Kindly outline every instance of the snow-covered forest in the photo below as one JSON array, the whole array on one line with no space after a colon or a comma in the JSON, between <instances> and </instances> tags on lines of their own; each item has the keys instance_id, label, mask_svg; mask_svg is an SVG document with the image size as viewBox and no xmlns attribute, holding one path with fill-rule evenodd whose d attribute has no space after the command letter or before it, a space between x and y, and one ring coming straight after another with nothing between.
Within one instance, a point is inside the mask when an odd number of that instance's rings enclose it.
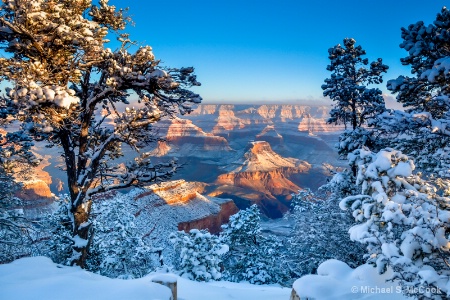
<instances>
[{"instance_id":1,"label":"snow-covered forest","mask_svg":"<svg viewBox=\"0 0 450 300\"><path fill-rule=\"evenodd\" d=\"M203 98L192 90L200 85L192 67L168 67L156 58L151 47L134 43L126 28L133 22L126 12L104 0L96 2L86 0L4 0L0 8L0 75L4 89L0 96L0 288L6 299L63 299L88 298L171 299L170 289L149 282L165 273L177 279L179 299L294 299L306 297L317 299L379 299L388 295L392 299L447 299L450 295L450 55L450 11L444 6L430 25L420 21L401 29L402 48L406 52L400 63L410 68L411 74L387 80L387 88L403 106L402 110L387 109L380 87L389 68L380 57L370 62L364 49L351 37L328 50L328 76L322 85L323 95L333 101L328 124L343 126L335 150L347 167L330 168L331 175L327 183L315 191L304 187L293 195L283 220L290 224L288 235L263 230L261 209L256 203L232 215L217 234L200 227L182 231L171 223L184 221L171 215L187 213L180 208L170 211L160 204L156 194L166 192L164 184L182 167L175 158L168 161L155 160L146 147L163 141L158 134L157 123L190 113ZM51 208L38 214L28 215L18 193L22 187L21 179L42 161L33 150L43 143L61 154L68 193L56 196ZM196 193L197 215L206 207L215 212L222 203ZM109 48L110 39L118 39L118 49ZM77 289L85 289L83 297Z\"/></svg>"}]
</instances>

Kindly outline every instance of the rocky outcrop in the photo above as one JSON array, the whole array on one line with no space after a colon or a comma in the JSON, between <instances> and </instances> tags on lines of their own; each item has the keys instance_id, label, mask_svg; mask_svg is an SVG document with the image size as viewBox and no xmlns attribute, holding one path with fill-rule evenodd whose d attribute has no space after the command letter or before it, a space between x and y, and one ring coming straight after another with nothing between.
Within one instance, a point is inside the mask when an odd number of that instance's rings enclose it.
<instances>
[{"instance_id":1,"label":"rocky outcrop","mask_svg":"<svg viewBox=\"0 0 450 300\"><path fill-rule=\"evenodd\" d=\"M236 213L239 210L231 199L223 199L201 195L205 191L206 184L198 182L187 182L184 180L177 180L153 185L146 187L146 191L140 193L135 197L136 201L145 202L148 209L142 210L136 213L137 217L145 212L149 218L157 219L164 215L166 225L175 227L179 230L202 229L207 229L214 234L221 230L221 225L228 222L230 216ZM156 226L161 226L157 223Z\"/></svg>"},{"instance_id":2,"label":"rocky outcrop","mask_svg":"<svg viewBox=\"0 0 450 300\"><path fill-rule=\"evenodd\" d=\"M269 143L265 141L256 141L249 143L243 157L234 162L227 168L231 169L231 173L246 172L255 172L259 171L266 172L283 168L297 169L300 171L307 171L310 167L309 163L293 158L285 158L273 151Z\"/></svg>"},{"instance_id":3,"label":"rocky outcrop","mask_svg":"<svg viewBox=\"0 0 450 300\"><path fill-rule=\"evenodd\" d=\"M218 188L209 195L238 194L240 190L244 190L242 198L258 205L267 216L272 217L279 217L283 212L287 211L292 193L296 193L300 188L299 186L290 180L291 175L299 173L305 173L309 171L311 167L308 163L292 158L284 158L273 151L268 143L264 141L250 143L247 150L242 158L233 163L229 168L235 168L226 174L219 175L215 182Z\"/></svg>"},{"instance_id":4,"label":"rocky outcrop","mask_svg":"<svg viewBox=\"0 0 450 300\"><path fill-rule=\"evenodd\" d=\"M51 203L54 199L54 195L51 191L50 186L52 179L50 175L44 168L50 166L50 155L42 156L35 154L41 160L40 164L36 167L19 166L14 169L14 176L16 181L22 183L22 188L14 194L15 196L25 201L26 206L29 208L39 207L45 204Z\"/></svg>"},{"instance_id":5,"label":"rocky outcrop","mask_svg":"<svg viewBox=\"0 0 450 300\"><path fill-rule=\"evenodd\" d=\"M289 126L301 132L325 133L332 132L337 132L343 130L342 126L335 126L326 122L329 117L330 106L314 106L286 104L279 105L271 104L269 105L200 105L192 114L184 117L200 123L203 128L208 127L205 122L205 116L209 122L214 122L212 131L216 134L222 134L233 131L245 129L248 130L252 129L252 125L262 125L266 124L280 126L284 123L289 123Z\"/></svg>"},{"instance_id":6,"label":"rocky outcrop","mask_svg":"<svg viewBox=\"0 0 450 300\"><path fill-rule=\"evenodd\" d=\"M150 155L158 157L167 155L170 151L172 148L172 147L167 141L161 140L162 141L158 141L156 146L151 152L150 150Z\"/></svg>"},{"instance_id":7,"label":"rocky outcrop","mask_svg":"<svg viewBox=\"0 0 450 300\"><path fill-rule=\"evenodd\" d=\"M337 126L329 124L328 124L326 119L315 118L310 115L311 114L306 114L300 121L299 125L298 126L298 131L317 133L321 133L330 131L330 128L336 130L334 131L340 130L344 130L344 126Z\"/></svg>"},{"instance_id":8,"label":"rocky outcrop","mask_svg":"<svg viewBox=\"0 0 450 300\"><path fill-rule=\"evenodd\" d=\"M211 133L206 133L199 127L193 124L192 121L184 119L175 118L170 120L165 120L157 123L155 127L160 137L164 139L163 141L159 141L155 147L149 152L154 156L181 156L204 157L219 157L224 153L231 151L228 141L223 137L215 135Z\"/></svg>"},{"instance_id":9,"label":"rocky outcrop","mask_svg":"<svg viewBox=\"0 0 450 300\"><path fill-rule=\"evenodd\" d=\"M218 113L217 120L216 124L213 129L213 132L218 132L229 131L243 128L250 123L249 122L236 117L234 111L234 105L220 105L217 111Z\"/></svg>"},{"instance_id":10,"label":"rocky outcrop","mask_svg":"<svg viewBox=\"0 0 450 300\"><path fill-rule=\"evenodd\" d=\"M283 136L278 133L275 128L274 125L267 125L260 133L256 135L256 140L261 141L265 141L272 145L281 144L283 143Z\"/></svg>"},{"instance_id":11,"label":"rocky outcrop","mask_svg":"<svg viewBox=\"0 0 450 300\"><path fill-rule=\"evenodd\" d=\"M180 222L178 225L178 230L183 230L187 232L193 229L208 229L210 232L215 234L221 232L221 226L229 221L230 216L236 214L239 210L233 201L229 199L225 199L228 200L220 203L220 210L217 214L213 214L199 219L186 222Z\"/></svg>"},{"instance_id":12,"label":"rocky outcrop","mask_svg":"<svg viewBox=\"0 0 450 300\"><path fill-rule=\"evenodd\" d=\"M170 205L185 204L199 196L199 194L203 192L206 184L198 182L187 182L184 180L177 180L175 181L163 182L159 184L155 184L147 187L147 191L137 196L136 199L139 199L152 194L157 195L160 199L164 200L166 204Z\"/></svg>"},{"instance_id":13,"label":"rocky outcrop","mask_svg":"<svg viewBox=\"0 0 450 300\"><path fill-rule=\"evenodd\" d=\"M47 183L42 180L37 179L30 181L26 181L22 183L23 185L22 189L17 192L16 195L19 198L26 201L41 200L46 199L50 199L54 198Z\"/></svg>"},{"instance_id":14,"label":"rocky outcrop","mask_svg":"<svg viewBox=\"0 0 450 300\"><path fill-rule=\"evenodd\" d=\"M256 190L265 194L271 199L276 199L276 197L281 195L289 197L290 194L295 193L300 189L297 185L290 181L288 178L292 174L301 172L304 170L293 168L281 168L276 170L266 171L243 172L231 173L220 175L216 181L216 184L223 185L230 185Z\"/></svg>"}]
</instances>

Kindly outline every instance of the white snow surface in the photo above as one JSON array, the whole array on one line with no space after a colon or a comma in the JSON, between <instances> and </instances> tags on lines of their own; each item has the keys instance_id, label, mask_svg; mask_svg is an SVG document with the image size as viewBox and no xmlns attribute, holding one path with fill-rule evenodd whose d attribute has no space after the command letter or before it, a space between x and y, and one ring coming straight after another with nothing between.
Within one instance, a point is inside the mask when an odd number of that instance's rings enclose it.
<instances>
[{"instance_id":1,"label":"white snow surface","mask_svg":"<svg viewBox=\"0 0 450 300\"><path fill-rule=\"evenodd\" d=\"M44 257L31 257L17 260L9 264L0 265L0 282L1 298L7 300L19 299L22 300L50 300L93 299L98 300L133 299L137 300L142 299L165 300L169 300L171 296L171 292L167 287L154 283L149 280L130 280L112 279L85 271L78 267L61 266L54 263L48 258Z\"/></svg>"},{"instance_id":2,"label":"white snow surface","mask_svg":"<svg viewBox=\"0 0 450 300\"><path fill-rule=\"evenodd\" d=\"M401 292L401 288L397 284L385 281L392 275L391 269L381 275L378 274L375 267L365 264L353 269L343 262L338 260L329 260L322 263L318 268L317 275L307 275L302 277L294 282L293 287L301 299L308 297L314 298L316 300L332 299L336 300L359 299L369 299L373 300L380 299L390 299L394 300L407 299Z\"/></svg>"},{"instance_id":3,"label":"white snow surface","mask_svg":"<svg viewBox=\"0 0 450 300\"><path fill-rule=\"evenodd\" d=\"M0 283L1 299L40 300L61 300L81 299L88 300L116 300L131 299L135 300L164 299L170 299L171 293L168 288L152 282L152 279L160 278L163 274L159 273L154 273L142 278L132 280L112 279L88 272L76 267L61 266L54 263L49 259L44 257L32 257L19 259L10 264L0 265ZM178 300L205 300L209 299L220 300L243 299L241 300L256 299L260 300L289 299L291 288L284 288L274 285L254 285L247 283L234 283L222 281L216 282L196 282L171 274L165 274L177 279L178 293Z\"/></svg>"}]
</instances>

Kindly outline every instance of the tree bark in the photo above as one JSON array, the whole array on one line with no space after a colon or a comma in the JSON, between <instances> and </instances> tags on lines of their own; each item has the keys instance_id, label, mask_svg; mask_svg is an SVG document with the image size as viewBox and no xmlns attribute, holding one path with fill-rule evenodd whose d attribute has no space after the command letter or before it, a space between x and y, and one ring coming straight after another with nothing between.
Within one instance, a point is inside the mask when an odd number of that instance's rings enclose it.
<instances>
[{"instance_id":1,"label":"tree bark","mask_svg":"<svg viewBox=\"0 0 450 300\"><path fill-rule=\"evenodd\" d=\"M90 199L88 202L83 203L76 206L73 212L74 219L73 230L73 235L75 243L73 247L74 254L78 254L75 258L70 264L75 265L82 267L80 268L85 268L89 245L91 241L92 232L91 228L92 224L89 223L89 218L92 202Z\"/></svg>"}]
</instances>

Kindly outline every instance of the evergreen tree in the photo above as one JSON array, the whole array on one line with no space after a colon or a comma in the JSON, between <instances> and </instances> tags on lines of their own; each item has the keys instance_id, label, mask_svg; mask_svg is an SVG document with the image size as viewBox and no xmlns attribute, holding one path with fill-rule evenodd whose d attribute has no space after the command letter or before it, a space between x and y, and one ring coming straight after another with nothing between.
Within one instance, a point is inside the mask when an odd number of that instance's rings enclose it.
<instances>
[{"instance_id":1,"label":"evergreen tree","mask_svg":"<svg viewBox=\"0 0 450 300\"><path fill-rule=\"evenodd\" d=\"M30 170L29 165L25 163L29 160L32 161L33 155L28 157L20 148L15 148L13 144L8 143L6 136L0 135L0 229L0 263L6 263L18 258L31 255L33 248L34 236L36 232L31 222L25 218L22 201L14 195L22 188L22 185L16 181L16 177L23 175L25 179L30 179L25 176ZM27 141L23 148L32 147Z\"/></svg>"},{"instance_id":2,"label":"evergreen tree","mask_svg":"<svg viewBox=\"0 0 450 300\"><path fill-rule=\"evenodd\" d=\"M156 139L151 125L164 117L190 112L192 103L200 103L201 97L188 89L199 84L192 68L164 68L155 57L150 46L142 46L131 54L132 44L129 35L123 32L130 20L123 10L108 4L108 0L93 1L87 0L35 0L31 1L3 1L0 8L0 42L4 45L0 62L0 77L11 86L0 100L0 120L13 120L21 127L18 131L6 135L7 142L28 151L31 141L46 141L48 145L58 147L63 154L68 183L73 242L73 252L71 263L84 267L88 254L87 249L93 230L90 221L92 196L98 193L163 180L171 176L176 168L176 163L152 164L147 153L142 153L134 160L121 165L115 159L122 156L122 144L138 151ZM116 35L121 45L116 51L106 47L108 33ZM133 105L129 100L132 92L138 99Z\"/></svg>"},{"instance_id":3,"label":"evergreen tree","mask_svg":"<svg viewBox=\"0 0 450 300\"><path fill-rule=\"evenodd\" d=\"M70 202L69 195L65 194L66 195L60 195L56 202L57 208L52 212L45 215L39 219L40 229L39 240L37 244L36 255L43 255L49 257L55 262L61 264L69 264L72 253L72 245L74 241L72 238L72 223L70 211Z\"/></svg>"},{"instance_id":4,"label":"evergreen tree","mask_svg":"<svg viewBox=\"0 0 450 300\"><path fill-rule=\"evenodd\" d=\"M325 83L322 87L324 96L329 98L336 103L330 113L329 123L340 124L344 124L346 129L348 125L352 130L346 130L340 137L340 141L338 147L340 156L345 157L347 153L364 145L371 145L375 143L375 139L372 135L364 126L370 125L370 120L375 116L385 110L384 100L379 89L375 88L369 88L368 85L373 84L378 84L382 82L382 73L387 72L388 66L383 64L381 57L369 64L368 59L362 57L367 53L360 45L356 46L356 41L351 38L345 38L343 47L339 44L328 50L329 54L330 63L327 67L328 71L332 72L330 78L325 79Z\"/></svg>"},{"instance_id":5,"label":"evergreen tree","mask_svg":"<svg viewBox=\"0 0 450 300\"><path fill-rule=\"evenodd\" d=\"M390 111L383 114L379 119L377 127L385 132L388 137L387 142L394 147L413 157L420 168L428 173L438 173L442 176L450 177L450 149L448 145L450 141L450 89L448 83L450 76L450 11L444 7L432 24L427 25L420 21L400 30L403 41L399 46L408 52L407 56L401 59L402 64L411 67L412 77L401 76L394 80L388 81L387 88L397 95L397 100L405 107L404 111Z\"/></svg>"},{"instance_id":6,"label":"evergreen tree","mask_svg":"<svg viewBox=\"0 0 450 300\"><path fill-rule=\"evenodd\" d=\"M151 246L146 244L143 240L142 234L136 226L133 211L133 206L132 201L127 201L128 197L120 195L118 195L112 200L100 200L94 202L93 209L95 232L92 244L90 250L91 254L87 262L88 269L106 276L114 278L138 278L148 274L151 271L155 269L157 257Z\"/></svg>"},{"instance_id":7,"label":"evergreen tree","mask_svg":"<svg viewBox=\"0 0 450 300\"><path fill-rule=\"evenodd\" d=\"M31 255L33 238L32 237L34 230L30 222L25 218L22 206L21 200L14 196L14 192L20 188L20 184L17 184L12 176L4 172L4 170L0 165L0 251L0 263L7 263L13 260L25 256Z\"/></svg>"},{"instance_id":8,"label":"evergreen tree","mask_svg":"<svg viewBox=\"0 0 450 300\"><path fill-rule=\"evenodd\" d=\"M413 162L410 158L399 151L388 148L375 153L365 149L355 150L350 156L350 161L358 166L357 184L361 186L361 193L349 196L343 199L340 204L342 209L349 209L358 223L349 229L351 240L360 242L366 246L366 257L368 262L375 265L380 273L384 273L389 265L394 271L392 279L398 281L406 294L423 299L441 299L450 293L450 268L448 262L450 251L450 203L448 182L435 179L430 182L423 180L420 173L413 175L415 167Z\"/></svg>"},{"instance_id":9,"label":"evergreen tree","mask_svg":"<svg viewBox=\"0 0 450 300\"><path fill-rule=\"evenodd\" d=\"M229 251L226 255L224 260L225 272L225 279L238 282L243 280L256 284L285 283L288 279L290 275L285 265L285 261L282 243L276 238L272 236L265 236L261 233L260 216L259 208L255 205L245 209L230 217L229 223L223 226L223 231L221 234L221 240L229 246Z\"/></svg>"},{"instance_id":10,"label":"evergreen tree","mask_svg":"<svg viewBox=\"0 0 450 300\"><path fill-rule=\"evenodd\" d=\"M180 260L176 266L180 271L180 275L185 276L190 279L200 281L218 280L222 277L221 268L221 258L228 250L228 246L222 243L218 236L212 235L207 230L202 230L192 229L188 234L183 231L179 231L170 235L169 238L179 255Z\"/></svg>"},{"instance_id":11,"label":"evergreen tree","mask_svg":"<svg viewBox=\"0 0 450 300\"><path fill-rule=\"evenodd\" d=\"M289 265L293 273L299 276L316 273L317 267L326 260L331 259L337 259L346 263L350 266L354 268L364 263L364 248L359 244L350 240L348 234L348 228L352 226L355 221L351 214L342 211L339 206L339 198L334 195L327 195L324 193L328 198L323 199L317 196L308 189L300 191L292 200L293 211L285 216L294 222L288 246L288 251L291 261ZM332 180L329 184L336 188L338 184ZM336 182L338 178L334 178Z\"/></svg>"}]
</instances>

